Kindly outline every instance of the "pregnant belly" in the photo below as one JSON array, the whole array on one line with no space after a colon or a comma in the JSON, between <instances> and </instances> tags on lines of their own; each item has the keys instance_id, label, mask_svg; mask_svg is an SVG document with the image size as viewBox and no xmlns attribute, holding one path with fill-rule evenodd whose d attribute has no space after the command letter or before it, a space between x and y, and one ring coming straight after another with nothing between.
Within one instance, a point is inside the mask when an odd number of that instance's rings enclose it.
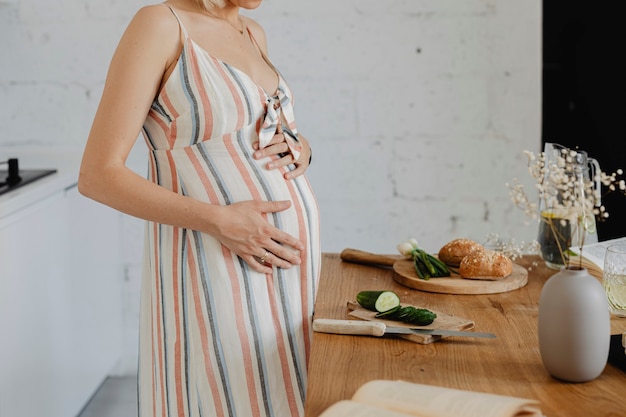
<instances>
[{"instance_id":1,"label":"pregnant belly","mask_svg":"<svg viewBox=\"0 0 626 417\"><path fill-rule=\"evenodd\" d=\"M282 212L268 215L268 221L288 233L298 236L304 233L303 224L307 224L306 229L313 228L318 221L318 210L315 198L306 177L301 176L294 180L286 180L283 175L285 171L277 169L269 170L265 167L269 159L256 161L252 156L252 148L247 146L235 146L231 143L211 140L194 146L169 150L152 151L152 165L150 169L152 180L162 186L180 194L213 204L226 205L248 200L267 201L275 201L288 200L292 202L291 208Z\"/></svg>"}]
</instances>

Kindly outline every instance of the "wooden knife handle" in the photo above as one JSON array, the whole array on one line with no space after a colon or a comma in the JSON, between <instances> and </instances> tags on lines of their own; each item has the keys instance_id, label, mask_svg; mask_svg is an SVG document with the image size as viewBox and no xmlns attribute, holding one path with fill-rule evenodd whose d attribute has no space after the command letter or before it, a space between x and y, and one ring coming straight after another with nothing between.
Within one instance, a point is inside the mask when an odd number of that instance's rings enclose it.
<instances>
[{"instance_id":1,"label":"wooden knife handle","mask_svg":"<svg viewBox=\"0 0 626 417\"><path fill-rule=\"evenodd\" d=\"M378 266L386 266L391 267L398 259L388 256L375 254L355 249L346 248L341 252L340 257L343 261L354 263Z\"/></svg>"},{"instance_id":2,"label":"wooden knife handle","mask_svg":"<svg viewBox=\"0 0 626 417\"><path fill-rule=\"evenodd\" d=\"M386 327L384 323L380 322L353 320L323 319L315 319L313 322L313 330L317 332L350 335L361 335L380 336L384 335Z\"/></svg>"}]
</instances>

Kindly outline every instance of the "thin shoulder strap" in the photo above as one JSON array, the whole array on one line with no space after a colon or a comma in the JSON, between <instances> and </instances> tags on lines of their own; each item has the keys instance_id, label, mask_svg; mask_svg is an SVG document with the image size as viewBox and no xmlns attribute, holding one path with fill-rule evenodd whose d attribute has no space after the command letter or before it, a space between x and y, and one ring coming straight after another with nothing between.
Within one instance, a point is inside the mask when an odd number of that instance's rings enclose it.
<instances>
[{"instance_id":1,"label":"thin shoulder strap","mask_svg":"<svg viewBox=\"0 0 626 417\"><path fill-rule=\"evenodd\" d=\"M188 39L188 35L186 29L178 15L171 6L165 3L161 3L165 6L168 7L177 20L179 24L179 26L184 36L184 39Z\"/></svg>"},{"instance_id":2,"label":"thin shoulder strap","mask_svg":"<svg viewBox=\"0 0 626 417\"><path fill-rule=\"evenodd\" d=\"M270 67L271 68L272 68L278 75L279 73L277 69L271 61L263 51L257 41L252 32L246 24L246 29L251 40L253 44L257 49L261 56Z\"/></svg>"}]
</instances>

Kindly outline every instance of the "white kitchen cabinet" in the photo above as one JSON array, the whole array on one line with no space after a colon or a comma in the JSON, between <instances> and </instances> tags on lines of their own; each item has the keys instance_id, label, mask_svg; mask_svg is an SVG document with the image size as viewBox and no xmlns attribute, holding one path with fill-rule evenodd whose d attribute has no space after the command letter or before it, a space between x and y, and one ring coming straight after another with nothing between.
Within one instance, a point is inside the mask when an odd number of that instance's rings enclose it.
<instances>
[{"instance_id":1,"label":"white kitchen cabinet","mask_svg":"<svg viewBox=\"0 0 626 417\"><path fill-rule=\"evenodd\" d=\"M71 417L76 416L120 358L122 329L121 307L122 269L120 250L120 214L78 194L74 181L51 193L49 189L38 198L29 198L26 206L3 213L0 198L0 417Z\"/></svg>"}]
</instances>

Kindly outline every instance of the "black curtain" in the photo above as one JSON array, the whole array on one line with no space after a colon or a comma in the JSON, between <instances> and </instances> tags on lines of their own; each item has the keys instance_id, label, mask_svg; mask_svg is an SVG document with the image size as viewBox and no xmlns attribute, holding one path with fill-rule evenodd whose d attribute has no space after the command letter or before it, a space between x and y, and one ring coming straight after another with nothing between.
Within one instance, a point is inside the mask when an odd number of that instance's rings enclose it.
<instances>
[{"instance_id":1,"label":"black curtain","mask_svg":"<svg viewBox=\"0 0 626 417\"><path fill-rule=\"evenodd\" d=\"M619 168L626 169L626 67L624 60L626 37L626 27L620 1L612 2L594 2L575 0L560 2L545 0L543 4L543 91L542 114L542 141L555 142L573 148L580 148L599 161L602 170L609 173ZM626 236L626 196L617 192L607 194L602 200L610 215L607 220L598 224L599 240Z\"/></svg>"}]
</instances>

